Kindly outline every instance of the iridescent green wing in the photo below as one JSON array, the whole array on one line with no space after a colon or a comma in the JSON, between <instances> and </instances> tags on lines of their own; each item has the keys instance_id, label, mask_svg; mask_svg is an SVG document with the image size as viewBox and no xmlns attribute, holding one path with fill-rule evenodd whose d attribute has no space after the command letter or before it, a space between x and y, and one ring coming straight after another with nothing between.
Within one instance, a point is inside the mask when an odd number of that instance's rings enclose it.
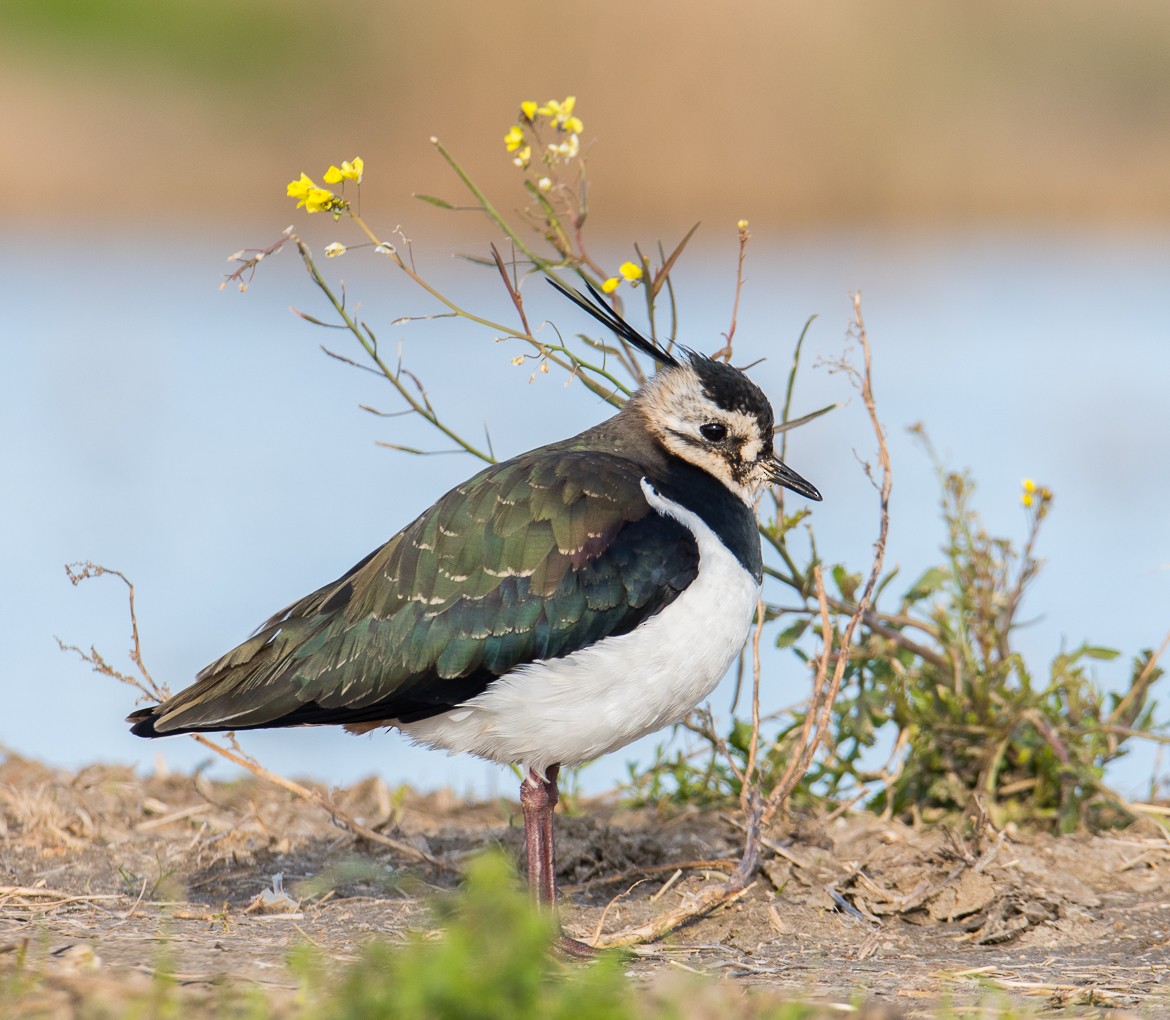
<instances>
[{"instance_id":1,"label":"iridescent green wing","mask_svg":"<svg viewBox=\"0 0 1170 1020\"><path fill-rule=\"evenodd\" d=\"M160 707L135 715L142 733L396 719L407 721L433 715L482 692L497 677L525 662L568 654L606 636L626 633L670 603L694 579L698 568L698 550L688 529L650 509L641 490L641 471L629 460L592 451L544 450L487 469L447 495L386 544L337 581L304 598L268 621L253 637L202 671L196 684Z\"/></svg>"}]
</instances>

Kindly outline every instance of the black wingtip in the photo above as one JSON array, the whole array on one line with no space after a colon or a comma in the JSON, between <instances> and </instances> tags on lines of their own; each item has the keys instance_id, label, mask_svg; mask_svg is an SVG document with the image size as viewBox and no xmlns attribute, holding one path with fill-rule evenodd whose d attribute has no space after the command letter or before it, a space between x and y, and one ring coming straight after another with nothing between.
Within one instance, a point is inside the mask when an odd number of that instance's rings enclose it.
<instances>
[{"instance_id":1,"label":"black wingtip","mask_svg":"<svg viewBox=\"0 0 1170 1020\"><path fill-rule=\"evenodd\" d=\"M664 365L677 367L681 364L674 355L636 330L606 302L602 294L586 279L581 278L592 299L550 277L548 281L554 288L608 328L612 332L626 343Z\"/></svg>"}]
</instances>

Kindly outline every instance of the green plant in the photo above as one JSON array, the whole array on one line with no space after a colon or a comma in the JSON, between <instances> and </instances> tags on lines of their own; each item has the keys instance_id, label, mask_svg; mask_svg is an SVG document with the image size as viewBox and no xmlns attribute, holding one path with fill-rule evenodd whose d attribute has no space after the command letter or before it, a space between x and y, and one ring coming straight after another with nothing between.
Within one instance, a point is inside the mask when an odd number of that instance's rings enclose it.
<instances>
[{"instance_id":1,"label":"green plant","mask_svg":"<svg viewBox=\"0 0 1170 1020\"><path fill-rule=\"evenodd\" d=\"M890 637L875 632L870 659L889 663L888 670L871 673L906 749L905 757L874 803L900 813L916 810L962 811L976 795L997 820L1018 819L1049 821L1066 831L1084 824L1099 825L1127 817L1118 798L1103 783L1104 766L1127 752L1131 737L1154 734L1153 684L1162 674L1150 649L1137 656L1125 694L1105 695L1090 675L1092 661L1116 658L1119 652L1085 643L1053 655L1045 678L1036 676L1013 645L1020 605L1041 564L1033 555L1039 530L1051 507L1052 493L1026 482L1023 499L1029 523L1021 552L1006 538L988 534L971 502L975 486L967 475L939 470L945 528L944 563L926 572L902 597ZM928 640L929 655L898 644L898 635L912 629Z\"/></svg>"},{"instance_id":2,"label":"green plant","mask_svg":"<svg viewBox=\"0 0 1170 1020\"><path fill-rule=\"evenodd\" d=\"M478 856L467 867L465 886L459 893L434 900L435 915L441 931L436 938L416 932L403 946L372 942L338 982L329 963L313 950L301 949L291 963L304 985L310 1014L343 1020L432 1018L544 1020L615 1020L637 1016L632 991L622 974L622 959L613 953L587 967L565 967L550 952L558 931L550 914L536 910L516 885L510 862L499 852Z\"/></svg>"}]
</instances>

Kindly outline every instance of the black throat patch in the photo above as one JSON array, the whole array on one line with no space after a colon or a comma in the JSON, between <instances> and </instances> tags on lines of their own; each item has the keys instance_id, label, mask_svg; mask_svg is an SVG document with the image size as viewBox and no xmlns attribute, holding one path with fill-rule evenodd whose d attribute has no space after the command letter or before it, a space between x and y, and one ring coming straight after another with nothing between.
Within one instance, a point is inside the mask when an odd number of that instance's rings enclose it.
<instances>
[{"instance_id":1,"label":"black throat patch","mask_svg":"<svg viewBox=\"0 0 1170 1020\"><path fill-rule=\"evenodd\" d=\"M647 473L648 480L662 496L695 513L714 533L758 583L762 582L763 568L760 538L754 514L731 490L705 471L677 457L670 457L666 471Z\"/></svg>"}]
</instances>

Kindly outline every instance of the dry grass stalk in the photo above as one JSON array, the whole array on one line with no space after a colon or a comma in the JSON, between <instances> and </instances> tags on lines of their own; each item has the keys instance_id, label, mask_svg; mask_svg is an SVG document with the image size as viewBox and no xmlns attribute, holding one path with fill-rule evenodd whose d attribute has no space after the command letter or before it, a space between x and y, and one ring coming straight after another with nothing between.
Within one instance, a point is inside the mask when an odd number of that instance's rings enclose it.
<instances>
[{"instance_id":1,"label":"dry grass stalk","mask_svg":"<svg viewBox=\"0 0 1170 1020\"><path fill-rule=\"evenodd\" d=\"M732 903L744 897L754 886L754 882L738 888L732 888L731 883L705 887L692 896L688 896L677 908L663 913L640 925L609 934L596 934L588 943L597 949L621 948L659 940L672 931L710 913L718 907Z\"/></svg>"},{"instance_id":2,"label":"dry grass stalk","mask_svg":"<svg viewBox=\"0 0 1170 1020\"><path fill-rule=\"evenodd\" d=\"M827 731L832 705L842 682L854 633L870 609L875 588L881 575L889 529L889 501L892 484L892 469L885 434L877 415L872 385L871 351L862 313L860 291L852 295L854 314L852 332L862 351L864 367L860 372L842 359L834 368L846 372L859 389L877 442L880 483L874 480L871 466L866 464L866 472L879 491L880 505L879 531L870 572L861 597L840 636L831 679L828 675L833 646L833 633L820 566L814 568L817 598L821 616L823 650L818 660L812 699L799 742L800 751L789 763L780 781L767 795L760 822L765 827L783 806L807 770Z\"/></svg>"}]
</instances>

